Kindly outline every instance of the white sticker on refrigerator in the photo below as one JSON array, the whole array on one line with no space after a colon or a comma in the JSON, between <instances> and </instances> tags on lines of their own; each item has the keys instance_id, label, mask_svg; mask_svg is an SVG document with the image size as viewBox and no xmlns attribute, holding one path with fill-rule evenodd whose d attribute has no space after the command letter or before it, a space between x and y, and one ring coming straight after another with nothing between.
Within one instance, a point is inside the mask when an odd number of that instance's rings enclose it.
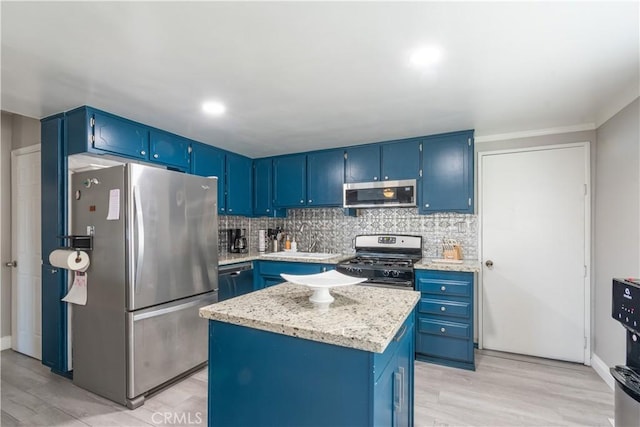
<instances>
[{"instance_id":1,"label":"white sticker on refrigerator","mask_svg":"<svg viewBox=\"0 0 640 427\"><path fill-rule=\"evenodd\" d=\"M120 189L111 189L109 193L109 202L107 220L119 220L120 204Z\"/></svg>"}]
</instances>

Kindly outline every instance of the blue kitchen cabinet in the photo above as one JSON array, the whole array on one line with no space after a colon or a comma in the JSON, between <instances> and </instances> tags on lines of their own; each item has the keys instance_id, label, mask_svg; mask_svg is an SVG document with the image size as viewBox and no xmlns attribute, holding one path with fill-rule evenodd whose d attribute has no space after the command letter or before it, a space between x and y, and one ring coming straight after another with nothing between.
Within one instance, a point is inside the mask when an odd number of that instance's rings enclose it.
<instances>
[{"instance_id":1,"label":"blue kitchen cabinet","mask_svg":"<svg viewBox=\"0 0 640 427\"><path fill-rule=\"evenodd\" d=\"M162 163L169 166L173 166L184 171L189 171L191 156L191 141L185 138L165 132L153 129L155 130L150 130L150 159L156 162Z\"/></svg>"},{"instance_id":2,"label":"blue kitchen cabinet","mask_svg":"<svg viewBox=\"0 0 640 427\"><path fill-rule=\"evenodd\" d=\"M141 124L107 113L88 107L81 107L67 113L66 134L67 144L67 154L86 153L104 154L108 153L135 159L149 160L149 128Z\"/></svg>"},{"instance_id":3,"label":"blue kitchen cabinet","mask_svg":"<svg viewBox=\"0 0 640 427\"><path fill-rule=\"evenodd\" d=\"M59 237L67 234L66 225L67 206L66 202L67 174L65 166L64 147L64 115L62 114L41 120L41 251L42 255L41 290L41 308L42 363L58 373L67 375L67 304L61 301L67 290L67 271L49 265L49 253L62 246L63 242Z\"/></svg>"},{"instance_id":4,"label":"blue kitchen cabinet","mask_svg":"<svg viewBox=\"0 0 640 427\"><path fill-rule=\"evenodd\" d=\"M302 207L306 205L307 196L307 181L306 154L300 154L277 157L273 159L273 175L274 197L273 206L280 208L287 208Z\"/></svg>"},{"instance_id":5,"label":"blue kitchen cabinet","mask_svg":"<svg viewBox=\"0 0 640 427\"><path fill-rule=\"evenodd\" d=\"M313 152L307 155L307 207L324 206L343 206L344 160L344 149L333 150Z\"/></svg>"},{"instance_id":6,"label":"blue kitchen cabinet","mask_svg":"<svg viewBox=\"0 0 640 427\"><path fill-rule=\"evenodd\" d=\"M345 153L345 183L380 181L381 150L377 143L372 145L367 145L351 147L346 148Z\"/></svg>"},{"instance_id":7,"label":"blue kitchen cabinet","mask_svg":"<svg viewBox=\"0 0 640 427\"><path fill-rule=\"evenodd\" d=\"M254 261L254 286L256 290L282 283L286 281L280 275L281 273L299 275L320 273L329 270L334 270L336 265L315 263L306 263L282 261L261 261Z\"/></svg>"},{"instance_id":8,"label":"blue kitchen cabinet","mask_svg":"<svg viewBox=\"0 0 640 427\"><path fill-rule=\"evenodd\" d=\"M382 143L346 148L345 173L345 182L364 182L388 180L418 179L420 170L420 139L414 138L408 140L392 141Z\"/></svg>"},{"instance_id":9,"label":"blue kitchen cabinet","mask_svg":"<svg viewBox=\"0 0 640 427\"><path fill-rule=\"evenodd\" d=\"M225 191L226 187L225 174L225 169L226 155L225 151L216 148L208 145L197 143L192 144L192 165L191 172L196 175L210 177L214 176L218 178L218 212L222 214L226 213L225 204Z\"/></svg>"},{"instance_id":10,"label":"blue kitchen cabinet","mask_svg":"<svg viewBox=\"0 0 640 427\"><path fill-rule=\"evenodd\" d=\"M314 341L217 321L209 320L208 426L395 426L408 427L414 425L413 405L414 399L414 314L410 313L383 353L376 353Z\"/></svg>"},{"instance_id":11,"label":"blue kitchen cabinet","mask_svg":"<svg viewBox=\"0 0 640 427\"><path fill-rule=\"evenodd\" d=\"M230 215L237 215L252 216L253 212L252 181L252 175L253 163L251 159L247 157L231 153L227 153L226 158L226 213Z\"/></svg>"},{"instance_id":12,"label":"blue kitchen cabinet","mask_svg":"<svg viewBox=\"0 0 640 427\"><path fill-rule=\"evenodd\" d=\"M425 270L417 269L416 274L416 290L421 291L421 298L416 308L416 342L415 349L417 358L423 360L450 366L475 370L473 337L474 325L473 305L474 273Z\"/></svg>"},{"instance_id":13,"label":"blue kitchen cabinet","mask_svg":"<svg viewBox=\"0 0 640 427\"><path fill-rule=\"evenodd\" d=\"M381 180L395 180L416 179L419 177L421 154L421 148L419 139L406 140L386 143L381 144Z\"/></svg>"},{"instance_id":14,"label":"blue kitchen cabinet","mask_svg":"<svg viewBox=\"0 0 640 427\"><path fill-rule=\"evenodd\" d=\"M421 197L419 208L419 213L450 212L473 213L474 209L473 179L474 181L473 162L474 153L473 142L473 131L462 131L452 133L427 137L423 138L422 167L423 171Z\"/></svg>"},{"instance_id":15,"label":"blue kitchen cabinet","mask_svg":"<svg viewBox=\"0 0 640 427\"><path fill-rule=\"evenodd\" d=\"M286 209L277 209L273 207L273 171L272 158L262 158L253 160L253 212L254 216L282 217L286 217Z\"/></svg>"}]
</instances>

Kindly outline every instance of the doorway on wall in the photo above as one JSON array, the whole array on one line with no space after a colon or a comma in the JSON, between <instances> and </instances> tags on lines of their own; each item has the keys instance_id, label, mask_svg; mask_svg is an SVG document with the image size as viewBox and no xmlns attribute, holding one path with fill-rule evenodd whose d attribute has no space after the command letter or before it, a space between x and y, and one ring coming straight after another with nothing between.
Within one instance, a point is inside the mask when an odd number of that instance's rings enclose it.
<instances>
[{"instance_id":1,"label":"doorway on wall","mask_svg":"<svg viewBox=\"0 0 640 427\"><path fill-rule=\"evenodd\" d=\"M39 145L36 145L12 151L11 155L12 191L11 195L12 217L12 257L13 261L12 276L12 348L16 351L40 360L42 352L41 333L41 180L41 154Z\"/></svg>"},{"instance_id":2,"label":"doorway on wall","mask_svg":"<svg viewBox=\"0 0 640 427\"><path fill-rule=\"evenodd\" d=\"M482 271L479 289L479 321L480 341L482 348L568 361L590 364L590 177L589 142L563 145L479 153L479 209Z\"/></svg>"}]
</instances>

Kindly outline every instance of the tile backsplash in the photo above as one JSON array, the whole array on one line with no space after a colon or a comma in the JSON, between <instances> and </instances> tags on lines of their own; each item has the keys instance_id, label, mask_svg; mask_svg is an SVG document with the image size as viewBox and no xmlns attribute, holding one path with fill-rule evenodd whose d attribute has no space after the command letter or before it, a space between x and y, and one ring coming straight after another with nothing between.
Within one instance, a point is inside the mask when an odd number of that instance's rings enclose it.
<instances>
[{"instance_id":1,"label":"tile backsplash","mask_svg":"<svg viewBox=\"0 0 640 427\"><path fill-rule=\"evenodd\" d=\"M346 216L342 208L309 208L305 209L289 209L287 218L249 218L233 216L219 216L219 229L246 228L250 250L258 250L258 230L281 227L296 240L300 251L308 251L311 247L314 252L332 252L353 253L352 241L356 235L363 234L387 233L421 235L423 239L423 256L429 258L442 258L442 238L453 238L461 242L464 259L477 259L477 216L472 214L442 213L427 215L419 215L416 208L394 208L360 209L357 217ZM220 250L225 252L225 247L221 244ZM311 246L314 241L316 246Z\"/></svg>"}]
</instances>

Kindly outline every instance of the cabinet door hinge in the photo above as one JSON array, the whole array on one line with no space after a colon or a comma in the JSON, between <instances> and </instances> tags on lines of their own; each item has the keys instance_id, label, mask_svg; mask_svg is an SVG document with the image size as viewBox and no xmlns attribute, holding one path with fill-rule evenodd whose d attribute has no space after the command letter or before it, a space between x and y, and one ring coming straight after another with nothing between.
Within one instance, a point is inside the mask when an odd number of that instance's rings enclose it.
<instances>
[{"instance_id":1,"label":"cabinet door hinge","mask_svg":"<svg viewBox=\"0 0 640 427\"><path fill-rule=\"evenodd\" d=\"M91 127L95 127L95 118L92 117L90 121L90 125Z\"/></svg>"},{"instance_id":2,"label":"cabinet door hinge","mask_svg":"<svg viewBox=\"0 0 640 427\"><path fill-rule=\"evenodd\" d=\"M419 171L419 177L422 177L423 176L423 172L421 168Z\"/></svg>"},{"instance_id":3,"label":"cabinet door hinge","mask_svg":"<svg viewBox=\"0 0 640 427\"><path fill-rule=\"evenodd\" d=\"M92 133L91 138L91 142L94 143L95 141L95 137Z\"/></svg>"},{"instance_id":4,"label":"cabinet door hinge","mask_svg":"<svg viewBox=\"0 0 640 427\"><path fill-rule=\"evenodd\" d=\"M471 206L472 202L471 198L468 198L468 206Z\"/></svg>"},{"instance_id":5,"label":"cabinet door hinge","mask_svg":"<svg viewBox=\"0 0 640 427\"><path fill-rule=\"evenodd\" d=\"M423 146L421 142L419 145L419 151L422 152L423 150Z\"/></svg>"},{"instance_id":6,"label":"cabinet door hinge","mask_svg":"<svg viewBox=\"0 0 640 427\"><path fill-rule=\"evenodd\" d=\"M346 160L348 157L348 155L346 151L344 153L344 159Z\"/></svg>"},{"instance_id":7,"label":"cabinet door hinge","mask_svg":"<svg viewBox=\"0 0 640 427\"><path fill-rule=\"evenodd\" d=\"M468 138L468 146L471 146L471 138Z\"/></svg>"},{"instance_id":8,"label":"cabinet door hinge","mask_svg":"<svg viewBox=\"0 0 640 427\"><path fill-rule=\"evenodd\" d=\"M193 147L189 146L187 151L188 151L189 154L193 153L192 152L192 148Z\"/></svg>"}]
</instances>

